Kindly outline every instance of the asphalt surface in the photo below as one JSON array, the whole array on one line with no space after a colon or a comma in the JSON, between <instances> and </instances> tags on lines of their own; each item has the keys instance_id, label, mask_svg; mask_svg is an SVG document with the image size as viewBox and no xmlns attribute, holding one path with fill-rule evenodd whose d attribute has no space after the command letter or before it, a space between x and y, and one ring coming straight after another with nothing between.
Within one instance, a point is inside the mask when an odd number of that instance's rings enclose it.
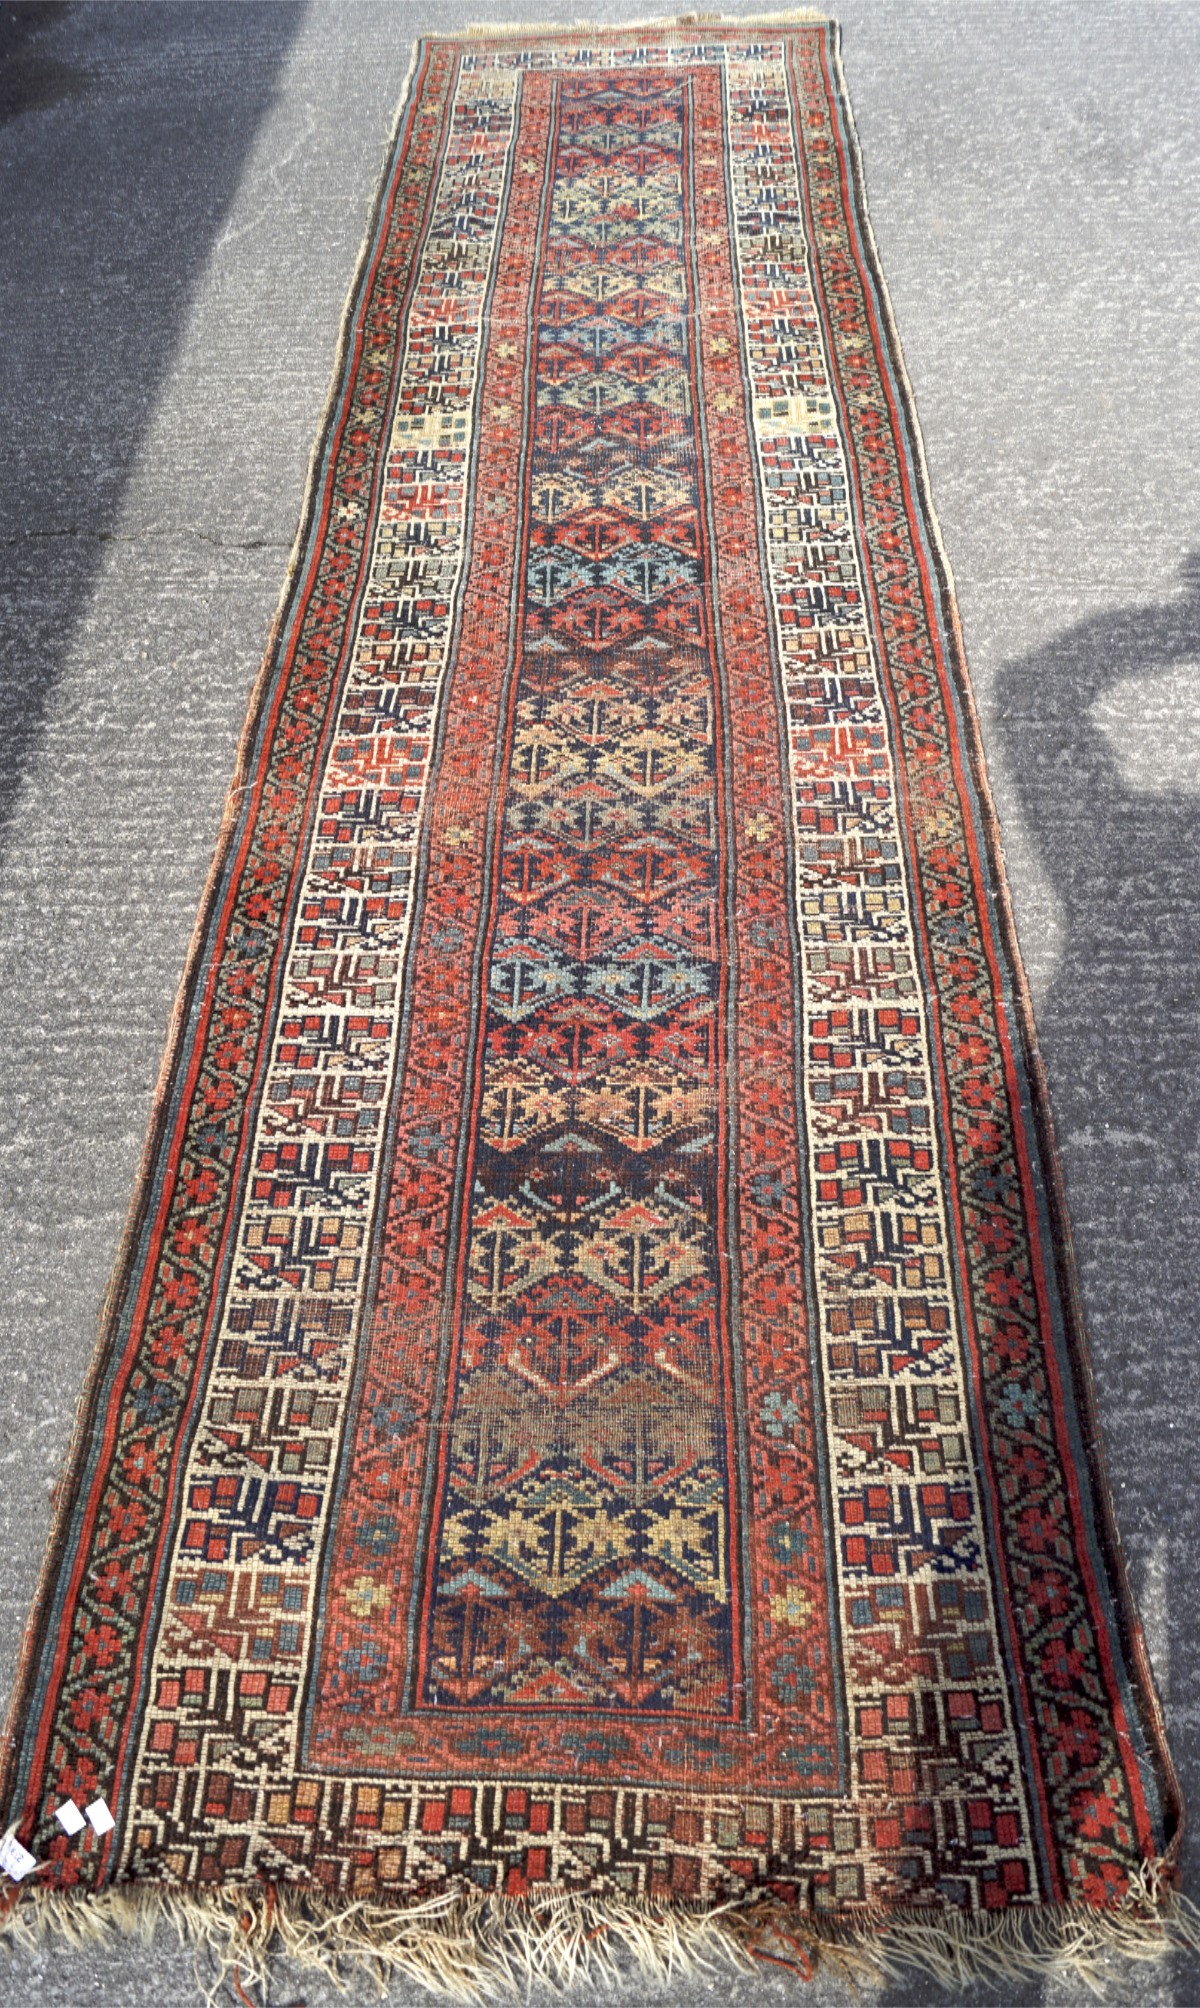
<instances>
[{"instance_id":1,"label":"asphalt surface","mask_svg":"<svg viewBox=\"0 0 1200 2008\"><path fill-rule=\"evenodd\" d=\"M162 5L0 5L0 1242L0 1691L6 1693L49 1522L49 1507L138 1159L163 1040L251 685L283 577L342 307L414 35L426 28L539 8L374 0ZM913 383L960 604L1065 1166L1114 1492L1186 1791L1196 1791L1200 1618L1197 1523L1200 1024L1200 392L1196 244L1200 231L1200 12L1195 5L851 0L838 9L873 218ZM198 1999L190 1953L158 1941L0 1956L0 2002L127 2007ZM1154 1977L1113 1975L1108 1999L1156 2007L1200 2002L1200 1962L1180 1957ZM790 1982L768 1975L675 1982L663 2000L749 2007L793 1998ZM1072 2007L1089 1996L1066 1981L959 1998ZM320 2008L340 1997L304 1975L282 1973L275 1999ZM947 1998L917 1982L868 1997L897 2006ZM1200 1846L1185 1852L1186 1888L1200 1894ZM845 1992L821 1980L802 1997L817 2008Z\"/></svg>"}]
</instances>

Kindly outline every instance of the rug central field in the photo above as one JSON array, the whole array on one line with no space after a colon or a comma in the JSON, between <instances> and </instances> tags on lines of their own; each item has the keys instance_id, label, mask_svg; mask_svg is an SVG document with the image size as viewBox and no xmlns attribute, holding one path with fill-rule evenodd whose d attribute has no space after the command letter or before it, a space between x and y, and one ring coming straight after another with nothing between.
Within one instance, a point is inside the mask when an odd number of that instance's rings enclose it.
<instances>
[{"instance_id":1,"label":"rug central field","mask_svg":"<svg viewBox=\"0 0 1200 2008\"><path fill-rule=\"evenodd\" d=\"M829 24L689 24L422 43L357 281L289 593L272 642L183 999L141 1192L96 1368L10 1737L9 1812L52 1889L290 1890L325 1907L573 1892L604 1907L773 1903L799 1944L917 1915L955 1932L994 1913L1151 1908L1179 1816L1139 1637L1085 1444L1094 1434L1057 1194L944 567L861 197ZM114 1832L68 1840L52 1813L105 1794Z\"/></svg>"}]
</instances>

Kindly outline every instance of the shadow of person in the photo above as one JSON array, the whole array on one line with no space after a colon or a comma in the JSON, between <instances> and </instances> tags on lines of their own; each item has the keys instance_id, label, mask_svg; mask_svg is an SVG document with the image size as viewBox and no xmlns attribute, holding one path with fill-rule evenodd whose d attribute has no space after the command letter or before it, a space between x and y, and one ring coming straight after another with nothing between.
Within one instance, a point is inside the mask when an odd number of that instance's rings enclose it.
<instances>
[{"instance_id":1,"label":"shadow of person","mask_svg":"<svg viewBox=\"0 0 1200 2008\"><path fill-rule=\"evenodd\" d=\"M1193 1463L1200 1429L1200 1386L1194 1369L1200 1236L1200 593L1200 550L1183 565L1181 593L1159 605L1132 605L1086 619L1002 670L998 681L997 746L1016 784L1023 816L1063 908L1062 962L1036 1013L1064 1164L1102 1420L1119 1520L1162 1680L1178 1711L1194 1703L1200 1642L1200 1581L1192 1564L1200 1531ZM1176 1735L1175 1756L1193 1775L1183 1788L1194 1804L1200 1783L1193 1739ZM1200 1876L1200 1850L1193 1841L1192 1867Z\"/></svg>"},{"instance_id":2,"label":"shadow of person","mask_svg":"<svg viewBox=\"0 0 1200 2008\"><path fill-rule=\"evenodd\" d=\"M80 90L85 80L76 66L43 53L38 43L45 30L67 11L66 0L10 0L0 10L0 123L28 110L43 109Z\"/></svg>"},{"instance_id":3,"label":"shadow of person","mask_svg":"<svg viewBox=\"0 0 1200 2008\"><path fill-rule=\"evenodd\" d=\"M1200 1546L1194 1447L1200 1439L1200 1381L1194 1371L1200 1211L1200 558L1198 551L1186 561L1180 595L1160 605L1133 605L1087 619L1001 670L987 752L1014 778L1022 814L1063 910L1062 955L1054 981L1038 1002L1037 1022L1067 1183L1109 1468L1120 1526L1166 1701L1185 1799L1200 1800L1200 1762L1192 1729L1200 1684L1200 1580L1190 1563ZM877 2008L927 2008L933 1990L915 1976L881 1989ZM1010 2008L1061 1998L1038 1980L1005 1989ZM1200 1885L1200 1842L1192 1838L1183 1861L1186 1890ZM1040 917L1017 912L1028 953ZM980 1985L957 1997L982 2003L995 1995ZM1155 2000L1177 1998L1167 1983Z\"/></svg>"}]
</instances>

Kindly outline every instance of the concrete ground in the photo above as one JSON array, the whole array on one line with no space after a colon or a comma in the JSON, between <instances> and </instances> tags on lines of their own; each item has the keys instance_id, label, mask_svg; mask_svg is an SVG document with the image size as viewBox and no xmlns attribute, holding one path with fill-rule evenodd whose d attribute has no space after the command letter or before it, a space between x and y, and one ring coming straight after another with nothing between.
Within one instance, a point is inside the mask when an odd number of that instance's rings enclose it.
<instances>
[{"instance_id":1,"label":"concrete ground","mask_svg":"<svg viewBox=\"0 0 1200 2008\"><path fill-rule=\"evenodd\" d=\"M3 1273L0 1363L0 1693L6 1692L46 1533L50 1502L131 1185L170 1009L247 700L284 570L348 281L414 33L493 12L488 0L272 0L272 4L10 4L0 5L0 1142ZM1200 9L1168 0L842 0L844 50L875 226L913 381L963 617L1065 1162L1116 1500L1185 1785L1196 1792L1200 1700L1199 1379L1193 1369L1200 1234L1200 561L1197 241L1200 236ZM56 2008L198 1999L189 1954L159 1943L0 1957L0 2001ZM1180 1958L1156 1978L1113 1977L1111 2002L1200 2003L1200 1962ZM662 1999L748 2008L792 1997L788 1981L679 1982ZM1002 1997L1069 2008L1087 1996L1066 1980ZM276 1999L325 2008L330 1988L284 1973ZM898 2007L943 1997L917 1983L873 1997ZM536 13L540 0L498 0L496 16ZM1187 1887L1200 1893L1200 1848L1185 1855ZM821 1981L803 1998L833 2004L843 1991Z\"/></svg>"}]
</instances>

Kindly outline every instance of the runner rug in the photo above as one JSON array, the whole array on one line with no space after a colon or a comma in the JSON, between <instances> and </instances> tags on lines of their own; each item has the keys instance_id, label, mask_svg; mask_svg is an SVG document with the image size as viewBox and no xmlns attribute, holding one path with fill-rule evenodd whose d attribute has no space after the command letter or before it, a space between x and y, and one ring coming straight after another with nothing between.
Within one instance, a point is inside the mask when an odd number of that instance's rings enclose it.
<instances>
[{"instance_id":1,"label":"runner rug","mask_svg":"<svg viewBox=\"0 0 1200 2008\"><path fill-rule=\"evenodd\" d=\"M1061 1203L957 629L828 22L785 18L435 37L420 44L355 285L288 590L269 649L180 1005L143 1176L80 1426L8 1736L7 1803L13 1930L131 1921L155 1903L220 1953L244 1993L274 1943L329 1963L356 1954L466 1992L533 1967L568 1974L625 1944L653 1965L695 1953L964 1975L1155 1951L1187 1930L1168 1892L1181 1812L1104 1491ZM109 1807L68 1834L58 1807Z\"/></svg>"}]
</instances>

